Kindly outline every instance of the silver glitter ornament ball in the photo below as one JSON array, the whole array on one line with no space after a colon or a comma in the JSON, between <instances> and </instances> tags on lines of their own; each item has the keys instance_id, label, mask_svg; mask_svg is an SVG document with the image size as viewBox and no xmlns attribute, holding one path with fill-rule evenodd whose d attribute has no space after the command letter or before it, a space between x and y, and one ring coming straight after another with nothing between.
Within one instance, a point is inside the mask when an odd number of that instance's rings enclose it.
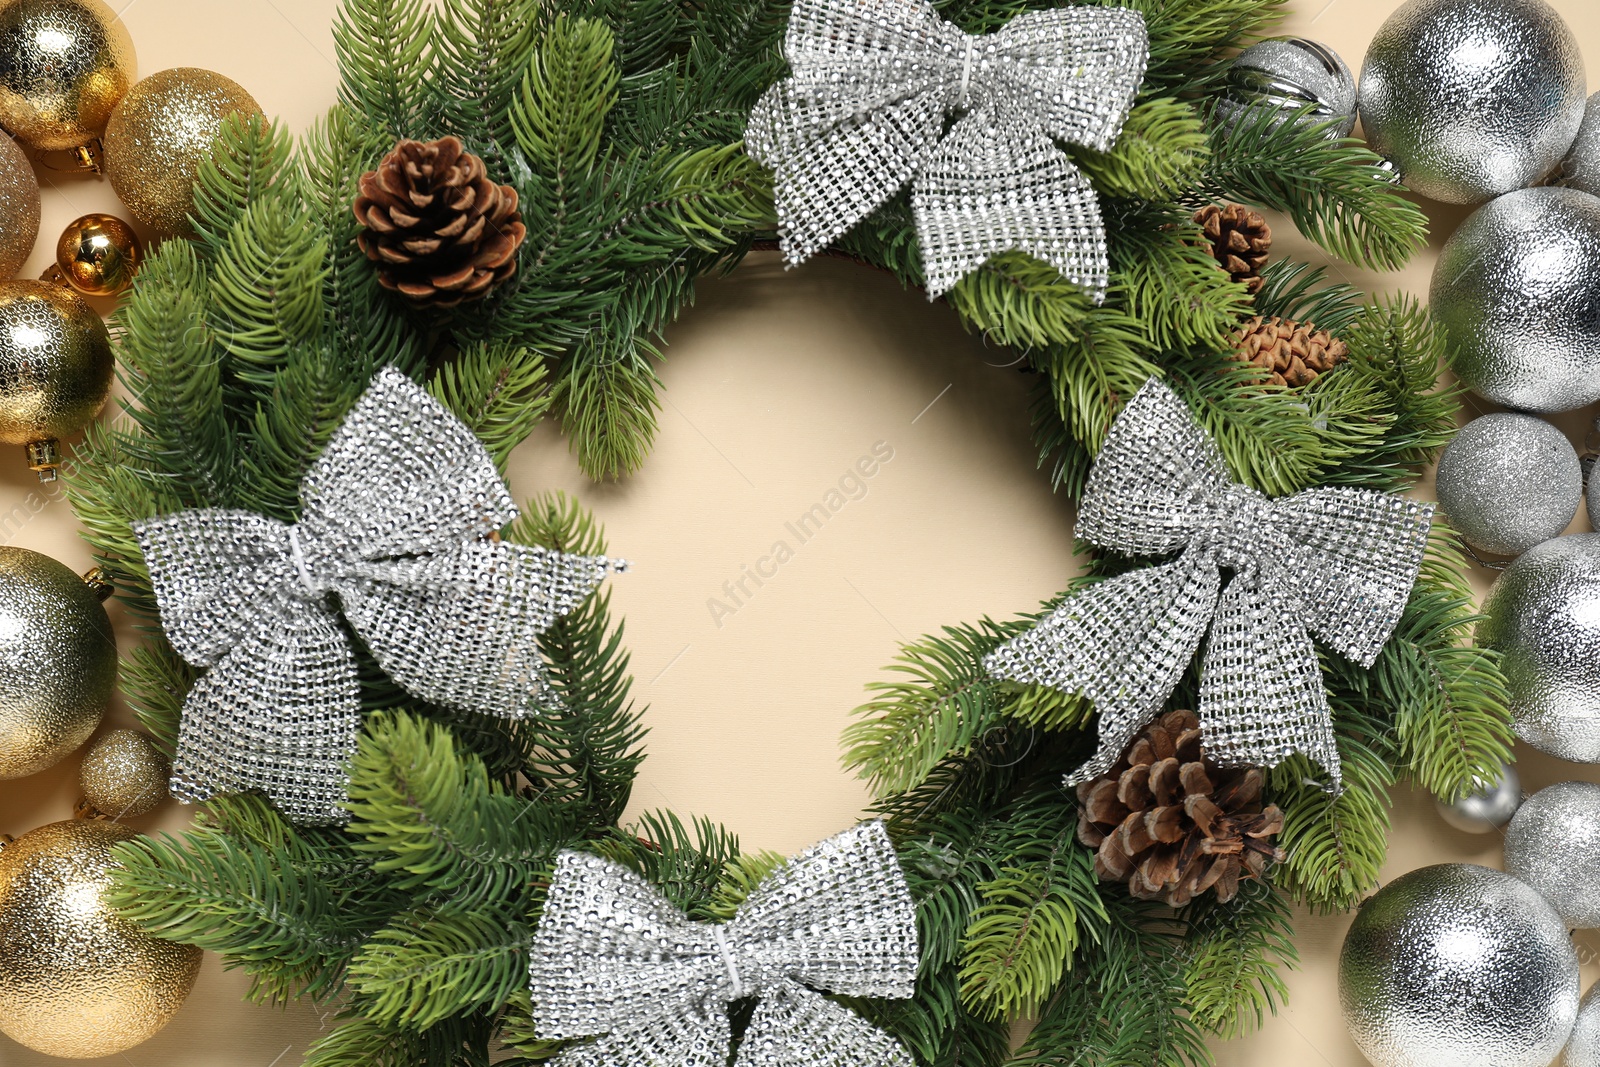
<instances>
[{"instance_id":1,"label":"silver glitter ornament ball","mask_svg":"<svg viewBox=\"0 0 1600 1067\"><path fill-rule=\"evenodd\" d=\"M1600 196L1600 92L1589 98L1580 130L1562 165L1561 180L1567 186Z\"/></svg>"},{"instance_id":2,"label":"silver glitter ornament ball","mask_svg":"<svg viewBox=\"0 0 1600 1067\"><path fill-rule=\"evenodd\" d=\"M1577 1019L1565 1050L1562 1062L1563 1067L1600 1067L1600 983L1596 983L1583 998Z\"/></svg>"},{"instance_id":3,"label":"silver glitter ornament ball","mask_svg":"<svg viewBox=\"0 0 1600 1067\"><path fill-rule=\"evenodd\" d=\"M1479 645L1501 652L1515 730L1520 737L1545 753L1574 762L1600 762L1600 534L1586 533L1557 537L1528 550L1500 574L1484 603L1476 634Z\"/></svg>"},{"instance_id":4,"label":"silver glitter ornament ball","mask_svg":"<svg viewBox=\"0 0 1600 1067\"><path fill-rule=\"evenodd\" d=\"M1335 52L1320 43L1297 37L1283 37L1265 40L1242 51L1228 67L1224 90L1216 102L1215 119L1223 129L1232 129L1240 123L1260 119L1265 110L1284 116L1271 124L1275 128L1288 118L1310 108L1298 121L1304 124L1329 124L1329 137L1347 137L1354 130L1357 114L1356 82L1347 65Z\"/></svg>"},{"instance_id":5,"label":"silver glitter ornament ball","mask_svg":"<svg viewBox=\"0 0 1600 1067\"><path fill-rule=\"evenodd\" d=\"M1565 1044L1579 1008L1579 959L1560 917L1533 889L1507 874L1471 864L1446 864L1423 868L1400 877L1365 902L1346 936L1340 959L1338 983L1344 1019L1354 1041L1374 1067L1546 1067Z\"/></svg>"},{"instance_id":6,"label":"silver glitter ornament ball","mask_svg":"<svg viewBox=\"0 0 1600 1067\"><path fill-rule=\"evenodd\" d=\"M1520 778L1514 766L1504 763L1493 781L1477 780L1478 789L1451 803L1436 799L1436 808L1442 819L1453 827L1464 832L1478 834L1490 833L1507 825L1513 818L1522 802Z\"/></svg>"},{"instance_id":7,"label":"silver glitter ornament ball","mask_svg":"<svg viewBox=\"0 0 1600 1067\"><path fill-rule=\"evenodd\" d=\"M1600 785L1575 780L1550 785L1525 801L1507 829L1505 844L1505 870L1533 887L1554 907L1568 927L1583 929L1600 928Z\"/></svg>"},{"instance_id":8,"label":"silver glitter ornament ball","mask_svg":"<svg viewBox=\"0 0 1600 1067\"><path fill-rule=\"evenodd\" d=\"M1417 193L1447 203L1476 204L1534 183L1555 169L1572 144L1583 116L1586 87L1584 63L1574 33L1545 0L1408 0L1384 23L1370 45L1359 83L1360 113L1371 148L1397 165L1402 180Z\"/></svg>"},{"instance_id":9,"label":"silver glitter ornament ball","mask_svg":"<svg viewBox=\"0 0 1600 1067\"><path fill-rule=\"evenodd\" d=\"M1540 418L1514 413L1497 413L1480 416L1464 427L1443 453L1438 466L1436 490L1440 505L1456 530L1475 548L1488 553L1516 555L1562 532L1571 521L1582 500L1583 482L1579 456L1562 432Z\"/></svg>"},{"instance_id":10,"label":"silver glitter ornament ball","mask_svg":"<svg viewBox=\"0 0 1600 1067\"><path fill-rule=\"evenodd\" d=\"M1600 400L1600 198L1569 188L1538 188L1509 193L1475 211L1446 242L1431 278L1431 312L1448 331L1448 363L1465 385L1486 398L1507 407L1541 413L1572 410Z\"/></svg>"}]
</instances>

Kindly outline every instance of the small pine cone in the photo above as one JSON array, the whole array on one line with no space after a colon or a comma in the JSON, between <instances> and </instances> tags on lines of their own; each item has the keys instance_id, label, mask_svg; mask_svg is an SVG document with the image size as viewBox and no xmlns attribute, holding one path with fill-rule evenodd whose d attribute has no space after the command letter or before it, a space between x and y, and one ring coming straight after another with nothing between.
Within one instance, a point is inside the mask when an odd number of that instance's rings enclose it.
<instances>
[{"instance_id":1,"label":"small pine cone","mask_svg":"<svg viewBox=\"0 0 1600 1067\"><path fill-rule=\"evenodd\" d=\"M1234 337L1236 359L1252 364L1259 369L1261 382L1298 388L1308 385L1346 360L1349 354L1348 345L1310 323L1303 324L1280 318L1265 319L1258 316L1248 321Z\"/></svg>"},{"instance_id":2,"label":"small pine cone","mask_svg":"<svg viewBox=\"0 0 1600 1067\"><path fill-rule=\"evenodd\" d=\"M446 308L479 298L516 272L516 253L526 237L515 189L490 182L482 159L466 151L456 137L429 142L402 140L380 163L378 169L362 176L353 210L364 228L357 237L360 248L375 265L380 283L421 305Z\"/></svg>"},{"instance_id":3,"label":"small pine cone","mask_svg":"<svg viewBox=\"0 0 1600 1067\"><path fill-rule=\"evenodd\" d=\"M1171 711L1149 726L1108 774L1077 786L1080 809L1078 836L1081 843L1096 850L1094 866L1100 880L1125 882L1132 897L1161 900L1176 908L1211 889L1223 903L1234 899L1241 880L1261 877L1270 863L1283 861L1284 853L1272 843L1285 821L1276 805L1262 805L1263 773L1259 768L1221 769L1203 756L1198 718L1193 711Z\"/></svg>"},{"instance_id":4,"label":"small pine cone","mask_svg":"<svg viewBox=\"0 0 1600 1067\"><path fill-rule=\"evenodd\" d=\"M1193 220L1201 225L1213 255L1234 281L1243 283L1252 295L1257 294L1264 284L1261 273L1268 261L1272 240L1271 230L1263 215L1236 204L1225 207L1210 204L1196 212Z\"/></svg>"}]
</instances>

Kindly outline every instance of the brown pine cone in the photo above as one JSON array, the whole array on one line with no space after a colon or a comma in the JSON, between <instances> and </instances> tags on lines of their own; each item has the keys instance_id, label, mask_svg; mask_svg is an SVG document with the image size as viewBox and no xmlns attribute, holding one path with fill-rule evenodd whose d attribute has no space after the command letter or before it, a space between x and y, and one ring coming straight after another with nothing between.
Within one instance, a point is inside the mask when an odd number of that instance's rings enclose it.
<instances>
[{"instance_id":1,"label":"brown pine cone","mask_svg":"<svg viewBox=\"0 0 1600 1067\"><path fill-rule=\"evenodd\" d=\"M1272 238L1271 228L1262 215L1241 205L1233 204L1226 207L1208 205L1194 214L1194 221L1200 224L1209 243L1213 255L1234 281L1243 283L1252 295L1258 293L1264 283L1260 273L1268 262Z\"/></svg>"},{"instance_id":2,"label":"brown pine cone","mask_svg":"<svg viewBox=\"0 0 1600 1067\"><path fill-rule=\"evenodd\" d=\"M1348 346L1342 341L1308 323L1303 324L1280 318L1265 319L1258 316L1248 321L1234 336L1236 359L1253 364L1259 369L1261 382L1297 388L1308 385L1346 360L1349 353Z\"/></svg>"},{"instance_id":3,"label":"brown pine cone","mask_svg":"<svg viewBox=\"0 0 1600 1067\"><path fill-rule=\"evenodd\" d=\"M353 210L364 229L357 235L360 248L375 264L380 283L422 305L445 308L479 298L516 272L516 253L526 237L515 189L490 182L482 159L466 151L456 137L429 142L402 140L381 162L377 170L363 175Z\"/></svg>"},{"instance_id":4,"label":"brown pine cone","mask_svg":"<svg viewBox=\"0 0 1600 1067\"><path fill-rule=\"evenodd\" d=\"M1171 711L1145 730L1107 775L1079 785L1079 842L1096 850L1095 871L1102 881L1125 881L1132 897L1161 900L1176 907L1211 889L1223 903L1234 899L1241 880L1261 877L1270 862L1282 862L1284 854L1272 841L1284 824L1283 814L1275 805L1262 806L1263 772L1257 768L1221 770L1202 754L1198 716L1193 711Z\"/></svg>"}]
</instances>

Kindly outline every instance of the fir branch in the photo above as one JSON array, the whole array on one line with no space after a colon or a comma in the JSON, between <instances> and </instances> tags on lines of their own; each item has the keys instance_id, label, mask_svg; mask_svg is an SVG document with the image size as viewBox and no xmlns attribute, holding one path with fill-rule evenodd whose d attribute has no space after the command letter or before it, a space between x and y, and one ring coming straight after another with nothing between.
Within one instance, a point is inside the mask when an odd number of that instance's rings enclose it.
<instances>
[{"instance_id":1,"label":"fir branch","mask_svg":"<svg viewBox=\"0 0 1600 1067\"><path fill-rule=\"evenodd\" d=\"M788 859L781 854L769 850L755 853L741 853L729 861L706 909L714 921L722 923L730 922L736 917L739 908L760 883L786 864Z\"/></svg>"},{"instance_id":2,"label":"fir branch","mask_svg":"<svg viewBox=\"0 0 1600 1067\"><path fill-rule=\"evenodd\" d=\"M497 182L509 181L513 172L511 155L518 149L510 118L513 101L531 61L537 38L538 0L443 0L432 9L431 57L438 73L449 72L453 77L435 76L432 84L439 98L439 125L460 137L482 158Z\"/></svg>"},{"instance_id":3,"label":"fir branch","mask_svg":"<svg viewBox=\"0 0 1600 1067\"><path fill-rule=\"evenodd\" d=\"M1210 895L1190 906L1184 915L1188 924L1187 957L1184 972L1185 1008L1196 1025L1229 1040L1261 1027L1266 1017L1287 1001L1288 989L1281 970L1298 966L1289 906L1268 881L1243 882L1236 900L1223 905Z\"/></svg>"},{"instance_id":4,"label":"fir branch","mask_svg":"<svg viewBox=\"0 0 1600 1067\"><path fill-rule=\"evenodd\" d=\"M433 23L424 0L342 0L334 23L333 34L341 76L338 99L349 111L367 116L386 130L390 140L425 137L427 91L434 66L431 42Z\"/></svg>"},{"instance_id":5,"label":"fir branch","mask_svg":"<svg viewBox=\"0 0 1600 1067\"><path fill-rule=\"evenodd\" d=\"M202 158L195 180L191 218L198 236L197 246L209 260L222 252L228 234L240 221L251 204L267 196L291 173L286 169L294 141L283 123L274 124L260 114L247 117L233 112L226 117L210 153Z\"/></svg>"},{"instance_id":6,"label":"fir branch","mask_svg":"<svg viewBox=\"0 0 1600 1067\"><path fill-rule=\"evenodd\" d=\"M734 834L702 817L687 827L677 815L669 812L649 812L642 814L635 832L614 831L594 844L597 852L634 870L695 922L712 922L726 903L725 891L720 889L727 873L740 855L738 840Z\"/></svg>"},{"instance_id":7,"label":"fir branch","mask_svg":"<svg viewBox=\"0 0 1600 1067\"><path fill-rule=\"evenodd\" d=\"M142 726L153 735L164 751L170 753L176 750L183 702L193 684L197 672L163 641L141 642L123 655L119 673L124 699Z\"/></svg>"},{"instance_id":8,"label":"fir branch","mask_svg":"<svg viewBox=\"0 0 1600 1067\"><path fill-rule=\"evenodd\" d=\"M1209 140L1200 116L1191 105L1168 96L1143 100L1132 109L1114 146L1106 154L1079 149L1072 157L1101 197L1136 198L1149 201L1167 201L1182 195L1200 173L1209 154Z\"/></svg>"},{"instance_id":9,"label":"fir branch","mask_svg":"<svg viewBox=\"0 0 1600 1067\"><path fill-rule=\"evenodd\" d=\"M467 1016L452 1018L424 1031L387 1025L358 1016L347 1017L347 1021L314 1043L307 1051L302 1067L489 1067L490 1057L488 1047L493 1025L492 1019L484 1016Z\"/></svg>"},{"instance_id":10,"label":"fir branch","mask_svg":"<svg viewBox=\"0 0 1600 1067\"><path fill-rule=\"evenodd\" d=\"M547 364L534 353L509 343L473 343L451 360L441 365L427 386L431 395L442 403L475 434L503 472L512 451L530 434L552 403L547 381Z\"/></svg>"}]
</instances>

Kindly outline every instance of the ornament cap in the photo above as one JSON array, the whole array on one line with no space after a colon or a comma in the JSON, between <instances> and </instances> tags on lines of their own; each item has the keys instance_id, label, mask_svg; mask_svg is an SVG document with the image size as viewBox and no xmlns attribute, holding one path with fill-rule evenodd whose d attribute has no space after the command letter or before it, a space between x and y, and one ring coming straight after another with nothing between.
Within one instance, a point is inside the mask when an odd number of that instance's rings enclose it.
<instances>
[{"instance_id":1,"label":"ornament cap","mask_svg":"<svg viewBox=\"0 0 1600 1067\"><path fill-rule=\"evenodd\" d=\"M108 572L103 566L96 565L82 575L82 579L103 603L115 594L115 585Z\"/></svg>"},{"instance_id":2,"label":"ornament cap","mask_svg":"<svg viewBox=\"0 0 1600 1067\"><path fill-rule=\"evenodd\" d=\"M58 467L61 460L58 439L48 438L27 443L24 447L29 468L38 473L40 483L48 483L56 481L58 477Z\"/></svg>"}]
</instances>

